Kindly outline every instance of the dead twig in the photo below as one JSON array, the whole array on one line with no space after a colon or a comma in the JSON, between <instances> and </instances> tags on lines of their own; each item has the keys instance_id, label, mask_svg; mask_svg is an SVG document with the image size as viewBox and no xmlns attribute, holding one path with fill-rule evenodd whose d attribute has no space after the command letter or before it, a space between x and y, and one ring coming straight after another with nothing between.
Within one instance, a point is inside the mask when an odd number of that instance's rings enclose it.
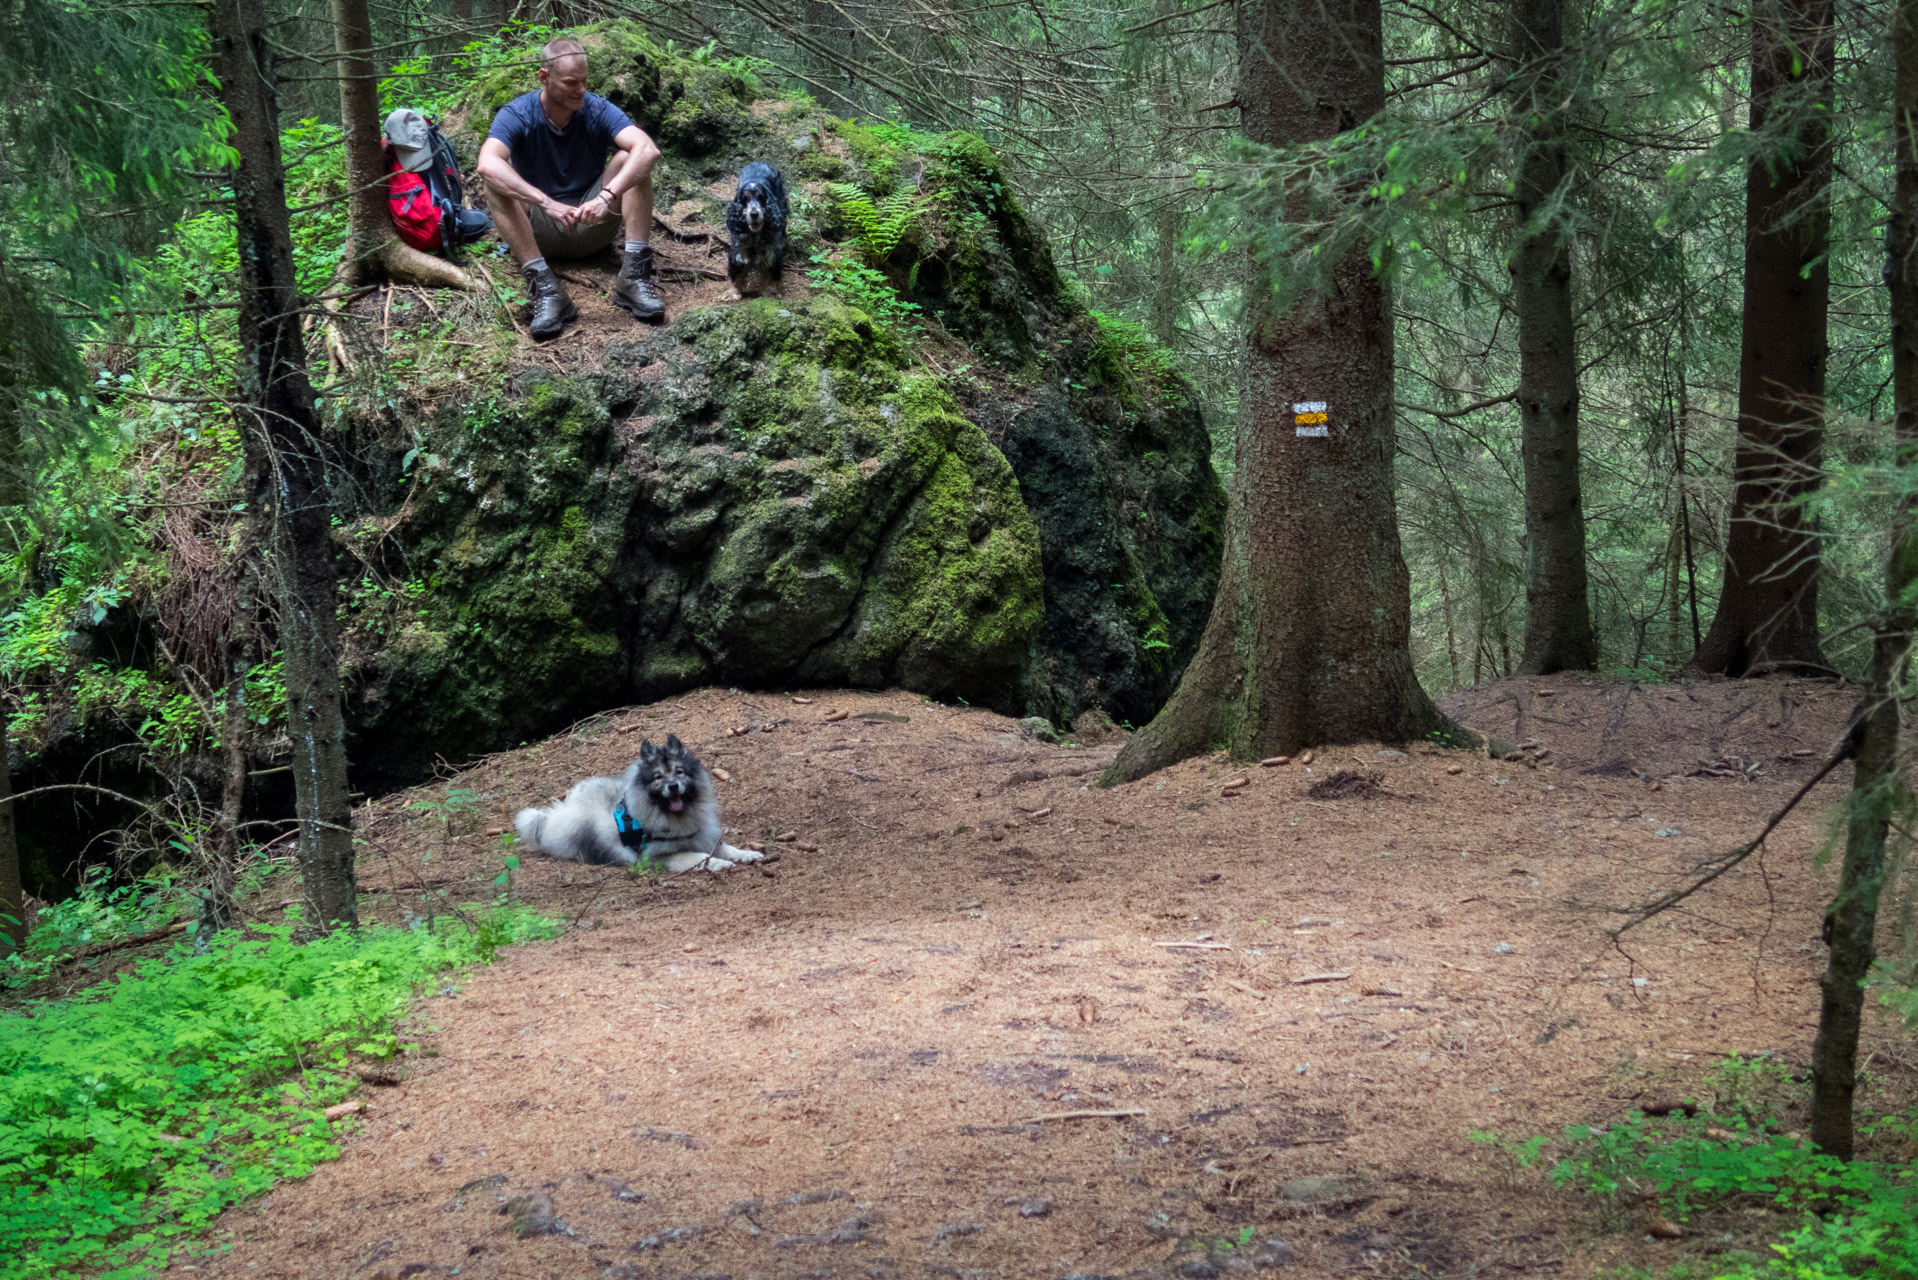
<instances>
[{"instance_id":1,"label":"dead twig","mask_svg":"<svg viewBox=\"0 0 1918 1280\"><path fill-rule=\"evenodd\" d=\"M1711 868L1683 888L1671 891L1642 906L1612 909L1628 914L1630 918L1607 934L1616 946L1626 932L1676 906L1735 868L1764 845L1767 838L1822 780L1851 755L1852 734L1848 731L1845 739L1829 758L1782 807L1772 814L1758 834L1750 841L1703 865Z\"/></svg>"},{"instance_id":2,"label":"dead twig","mask_svg":"<svg viewBox=\"0 0 1918 1280\"><path fill-rule=\"evenodd\" d=\"M191 921L177 921L161 928L137 935L85 947L63 958L61 964L92 958L113 952L154 942L184 931L191 926Z\"/></svg>"},{"instance_id":3,"label":"dead twig","mask_svg":"<svg viewBox=\"0 0 1918 1280\"><path fill-rule=\"evenodd\" d=\"M1020 1123L1059 1121L1096 1118L1117 1118L1144 1117L1148 1113L1143 1109L1122 1109L1100 1110L1095 1109L1045 1113L1021 1118Z\"/></svg>"}]
</instances>

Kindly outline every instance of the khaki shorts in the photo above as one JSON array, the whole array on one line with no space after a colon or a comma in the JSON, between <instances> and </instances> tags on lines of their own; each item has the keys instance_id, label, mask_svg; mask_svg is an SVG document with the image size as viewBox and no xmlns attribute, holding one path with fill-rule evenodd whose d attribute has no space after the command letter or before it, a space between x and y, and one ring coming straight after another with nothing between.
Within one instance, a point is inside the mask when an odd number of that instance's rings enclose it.
<instances>
[{"instance_id":1,"label":"khaki shorts","mask_svg":"<svg viewBox=\"0 0 1918 1280\"><path fill-rule=\"evenodd\" d=\"M563 228L538 206L527 204L526 209L540 253L544 256L566 259L592 257L623 240L623 218L616 204L605 219L592 223L576 223L571 229ZM582 202L592 199L600 190L603 183L596 182Z\"/></svg>"}]
</instances>

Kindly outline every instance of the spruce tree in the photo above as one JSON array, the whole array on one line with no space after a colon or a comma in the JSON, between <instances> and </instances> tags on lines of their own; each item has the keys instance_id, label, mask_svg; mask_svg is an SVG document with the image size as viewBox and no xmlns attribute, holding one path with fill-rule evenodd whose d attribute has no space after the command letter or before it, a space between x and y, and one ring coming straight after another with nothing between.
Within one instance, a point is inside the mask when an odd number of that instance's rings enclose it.
<instances>
[{"instance_id":1,"label":"spruce tree","mask_svg":"<svg viewBox=\"0 0 1918 1280\"><path fill-rule=\"evenodd\" d=\"M1156 719L1127 743L1107 777L1126 781L1223 743L1238 758L1292 752L1317 743L1415 739L1446 725L1413 674L1409 650L1409 578L1400 550L1394 495L1393 321L1386 290L1363 245L1352 245L1328 270L1330 285L1282 306L1263 263L1250 263L1236 455L1221 583L1204 636L1179 688ZM1336 0L1298 7L1279 0L1247 0L1238 7L1239 107L1247 139L1278 147L1333 138L1371 120L1385 105L1379 0Z\"/></svg>"},{"instance_id":2,"label":"spruce tree","mask_svg":"<svg viewBox=\"0 0 1918 1280\"><path fill-rule=\"evenodd\" d=\"M1596 667L1597 654L1588 601L1585 521L1580 481L1579 384L1573 304L1572 235L1567 212L1571 174L1564 131L1566 0L1512 0L1511 95L1517 141L1515 196L1520 235L1511 266L1519 352L1518 400L1524 480L1526 621L1520 671L1531 675Z\"/></svg>"},{"instance_id":3,"label":"spruce tree","mask_svg":"<svg viewBox=\"0 0 1918 1280\"><path fill-rule=\"evenodd\" d=\"M262 0L218 0L213 9L216 70L223 102L233 122L233 207L239 243L239 405L253 489L247 496L268 530L270 572L278 599L296 798L302 883L311 922L319 928L358 924L338 659L337 576L331 533L332 512L316 397L308 376L280 145L275 65Z\"/></svg>"},{"instance_id":4,"label":"spruce tree","mask_svg":"<svg viewBox=\"0 0 1918 1280\"><path fill-rule=\"evenodd\" d=\"M1892 8L1892 43L1896 65L1893 108L1894 192L1885 238L1885 280L1889 297L1893 400L1892 536L1884 582L1884 608L1875 623L1870 669L1861 687L1849 745L1856 763L1846 816L1844 853L1838 890L1823 922L1829 961L1821 982L1821 1012L1812 1058L1813 1095L1810 1134L1820 1150L1848 1161L1854 1156L1857 1054L1867 982L1877 955L1875 941L1879 902L1886 881L1888 839L1894 818L1907 826L1914 806L1908 780L1909 760L1900 749L1900 702L1918 622L1918 0L1899 0Z\"/></svg>"},{"instance_id":5,"label":"spruce tree","mask_svg":"<svg viewBox=\"0 0 1918 1280\"><path fill-rule=\"evenodd\" d=\"M1747 169L1743 304L1738 386L1738 441L1733 466L1734 491L1719 604L1710 629L1689 666L1701 672L1737 676L1778 669L1828 673L1819 637L1818 607L1821 554L1817 524L1803 502L1822 481L1830 279L1832 73L1835 45L1834 0L1759 0L1752 13L1750 130L1762 147Z\"/></svg>"}]
</instances>

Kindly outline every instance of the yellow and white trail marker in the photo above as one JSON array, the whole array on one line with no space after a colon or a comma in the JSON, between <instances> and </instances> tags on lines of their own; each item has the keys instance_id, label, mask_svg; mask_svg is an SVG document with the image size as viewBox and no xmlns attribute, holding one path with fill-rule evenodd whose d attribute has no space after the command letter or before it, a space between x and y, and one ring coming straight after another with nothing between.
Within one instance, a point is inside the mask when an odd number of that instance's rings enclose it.
<instances>
[{"instance_id":1,"label":"yellow and white trail marker","mask_svg":"<svg viewBox=\"0 0 1918 1280\"><path fill-rule=\"evenodd\" d=\"M1294 402L1292 406L1295 424L1295 434L1300 437L1329 437L1327 402L1319 401Z\"/></svg>"}]
</instances>

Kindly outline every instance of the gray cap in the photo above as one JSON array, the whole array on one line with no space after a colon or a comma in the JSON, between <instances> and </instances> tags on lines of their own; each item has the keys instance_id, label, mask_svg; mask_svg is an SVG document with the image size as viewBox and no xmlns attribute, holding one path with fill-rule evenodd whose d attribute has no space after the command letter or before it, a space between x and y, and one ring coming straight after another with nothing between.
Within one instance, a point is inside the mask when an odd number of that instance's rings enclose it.
<instances>
[{"instance_id":1,"label":"gray cap","mask_svg":"<svg viewBox=\"0 0 1918 1280\"><path fill-rule=\"evenodd\" d=\"M428 120L419 112L408 107L393 110L386 118L384 126L385 137L394 147L401 167L406 171L418 173L428 168L432 160L432 154Z\"/></svg>"}]
</instances>

